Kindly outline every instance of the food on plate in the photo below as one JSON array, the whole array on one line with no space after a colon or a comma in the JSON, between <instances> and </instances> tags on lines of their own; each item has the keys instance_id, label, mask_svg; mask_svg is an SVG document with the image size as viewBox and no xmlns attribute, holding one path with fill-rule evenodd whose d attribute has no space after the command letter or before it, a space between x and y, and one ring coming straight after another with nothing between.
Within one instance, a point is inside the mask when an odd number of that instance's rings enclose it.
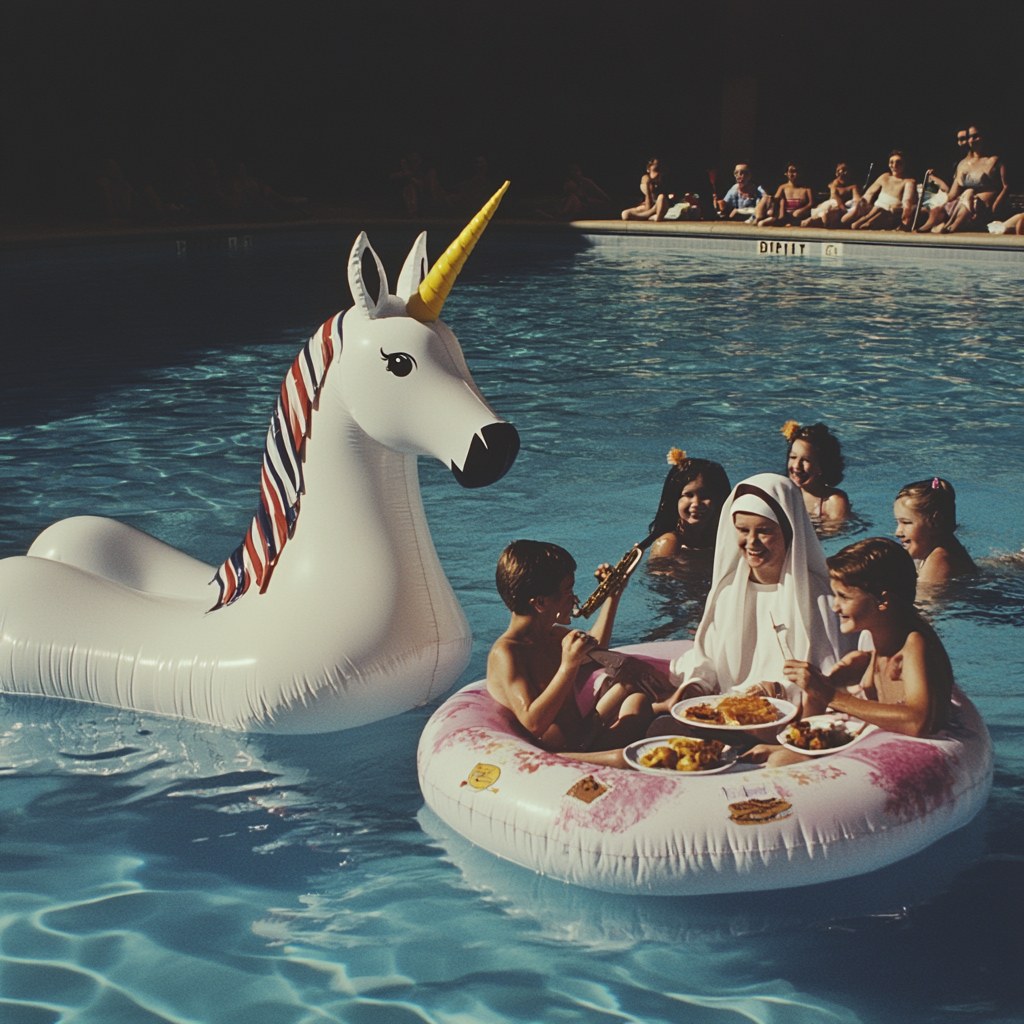
<instances>
[{"instance_id":1,"label":"food on plate","mask_svg":"<svg viewBox=\"0 0 1024 1024\"><path fill-rule=\"evenodd\" d=\"M719 741L707 741L675 736L640 756L639 762L642 766L681 771L703 771L718 767L725 744Z\"/></svg>"},{"instance_id":2,"label":"food on plate","mask_svg":"<svg viewBox=\"0 0 1024 1024\"><path fill-rule=\"evenodd\" d=\"M856 734L847 730L844 725L835 723L822 727L815 727L806 721L799 721L791 724L784 735L786 744L804 750L826 750L846 745L854 739Z\"/></svg>"},{"instance_id":3,"label":"food on plate","mask_svg":"<svg viewBox=\"0 0 1024 1024\"><path fill-rule=\"evenodd\" d=\"M686 708L683 712L684 717L693 721L709 724L743 726L774 723L780 716L779 711L771 702L762 696L750 695L726 696L713 704L702 703Z\"/></svg>"}]
</instances>

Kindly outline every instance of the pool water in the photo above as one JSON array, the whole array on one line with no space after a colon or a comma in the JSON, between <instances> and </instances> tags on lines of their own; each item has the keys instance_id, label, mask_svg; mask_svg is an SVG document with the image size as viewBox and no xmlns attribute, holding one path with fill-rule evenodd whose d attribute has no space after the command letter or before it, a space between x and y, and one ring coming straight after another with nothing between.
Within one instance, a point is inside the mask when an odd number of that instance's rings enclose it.
<instances>
[{"instance_id":1,"label":"pool water","mask_svg":"<svg viewBox=\"0 0 1024 1024\"><path fill-rule=\"evenodd\" d=\"M1020 497L1024 463L1024 358L1017 263L916 262L908 253L783 262L637 242L610 244L494 232L481 242L445 308L483 393L520 430L523 451L508 477L486 490L462 491L441 464L420 462L424 501L438 552L475 632L468 682L482 675L487 648L508 620L491 582L499 550L519 535L561 542L577 555L581 595L591 566L617 558L647 533L672 445L724 464L732 480L785 466L784 420L826 421L840 434L847 459L846 488L858 516L843 535L825 540L827 554L856 537L891 533L893 496L903 483L940 474L956 484L963 539L981 572L937 595L929 608L964 689L986 717L996 749L991 805L972 825L907 862L856 880L775 893L684 899L612 897L552 882L472 848L424 808L414 772L417 737L434 706L356 730L318 737L248 737L188 723L45 699L0 697L0 1019L6 1024L154 1022L655 1022L1007 1022L1021 1018L1019 899L1024 879L1024 679L1020 641L1024 599ZM326 233L259 237L230 251L223 239L178 254L168 242L12 252L4 256L4 372L0 395L0 555L20 554L51 520L85 512L123 519L215 565L237 544L252 514L265 427L282 376L300 344L328 315L349 304L343 270L351 237ZM668 575L642 574L629 585L615 630L619 643L688 635L700 613L706 566ZM412 235L380 231L370 234L394 277Z\"/></svg>"}]
</instances>

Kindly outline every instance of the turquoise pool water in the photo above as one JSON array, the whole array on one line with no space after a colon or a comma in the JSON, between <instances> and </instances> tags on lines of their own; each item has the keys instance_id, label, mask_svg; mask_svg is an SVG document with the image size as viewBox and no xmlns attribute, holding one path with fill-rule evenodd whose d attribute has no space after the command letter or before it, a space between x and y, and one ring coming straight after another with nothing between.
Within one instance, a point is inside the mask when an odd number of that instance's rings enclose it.
<instances>
[{"instance_id":1,"label":"turquoise pool water","mask_svg":"<svg viewBox=\"0 0 1024 1024\"><path fill-rule=\"evenodd\" d=\"M851 881L787 892L691 899L618 899L550 882L473 849L424 810L415 775L415 745L431 707L354 731L310 738L243 737L196 725L44 700L0 698L0 1012L4 1024L155 1022L692 1022L1007 1022L1021 1018L1019 899L1024 873L1024 678L1020 643L1024 598L1020 496L1024 465L1024 374L1018 265L931 263L887 255L781 262L631 243L599 245L494 233L482 241L445 308L482 391L520 430L523 452L507 478L487 490L463 492L440 464L420 463L425 503L438 551L477 637L466 681L481 676L487 648L508 617L493 590L493 565L505 542L524 535L565 543L584 567L616 558L647 531L672 445L724 463L732 479L784 465L783 420L827 420L842 437L856 522L827 551L854 537L891 532L891 500L902 483L939 473L956 483L963 540L982 568L942 596L930 609L964 688L985 715L997 748L991 806L973 825L902 865ZM7 253L4 260L4 373L0 398L0 555L20 554L47 523L90 512L118 517L216 564L248 526L269 410L285 369L311 330L348 301L343 272L349 236L256 236L250 251L212 242L179 258L172 243ZM700 571L674 577L643 575L629 586L615 634L621 643L686 634L699 613ZM412 237L371 232L393 276Z\"/></svg>"}]
</instances>

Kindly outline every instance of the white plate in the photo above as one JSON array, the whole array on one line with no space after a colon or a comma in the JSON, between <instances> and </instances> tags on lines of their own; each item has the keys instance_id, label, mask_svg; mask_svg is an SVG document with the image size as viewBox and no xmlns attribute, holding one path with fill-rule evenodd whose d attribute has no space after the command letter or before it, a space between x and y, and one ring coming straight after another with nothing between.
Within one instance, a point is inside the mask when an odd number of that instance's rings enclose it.
<instances>
[{"instance_id":1,"label":"white plate","mask_svg":"<svg viewBox=\"0 0 1024 1024\"><path fill-rule=\"evenodd\" d=\"M841 752L847 749L864 736L870 729L869 725L858 719L832 714L824 714L804 719L813 728L840 727L851 735L851 740L841 746L818 750L807 750L788 743L785 738L788 732L788 728L781 731L777 738L779 743L787 749L796 753L811 757L828 755Z\"/></svg>"},{"instance_id":2,"label":"white plate","mask_svg":"<svg viewBox=\"0 0 1024 1024\"><path fill-rule=\"evenodd\" d=\"M713 706L728 696L736 696L736 694L719 694L692 698L681 701L672 707L671 712L673 717L689 726L702 729L732 731L755 731L787 724L797 715L797 707L785 700L774 698L766 698L778 711L779 717L773 722L750 725L721 725L703 722L684 717L683 713L686 708L701 704L708 704Z\"/></svg>"},{"instance_id":3,"label":"white plate","mask_svg":"<svg viewBox=\"0 0 1024 1024\"><path fill-rule=\"evenodd\" d=\"M683 778L720 772L731 766L736 761L738 754L736 748L727 745L723 749L718 766L700 771L680 771L673 769L643 766L640 762L640 757L655 747L668 745L669 741L681 737L669 736L646 738L635 742L624 749L624 758L631 767L642 772L658 775L669 775L679 778Z\"/></svg>"}]
</instances>

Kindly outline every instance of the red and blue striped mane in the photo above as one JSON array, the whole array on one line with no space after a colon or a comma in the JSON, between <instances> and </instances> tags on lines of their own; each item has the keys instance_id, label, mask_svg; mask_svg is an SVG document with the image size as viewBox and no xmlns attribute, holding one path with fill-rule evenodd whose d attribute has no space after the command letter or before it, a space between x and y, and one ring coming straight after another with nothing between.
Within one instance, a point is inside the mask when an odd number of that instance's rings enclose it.
<instances>
[{"instance_id":1,"label":"red and blue striped mane","mask_svg":"<svg viewBox=\"0 0 1024 1024\"><path fill-rule=\"evenodd\" d=\"M221 591L212 611L233 603L255 582L261 593L265 592L280 554L295 529L304 482L302 469L306 439L310 436L312 414L334 353L333 317L302 348L284 379L267 435L261 475L260 500L248 531L240 544L218 569L214 577Z\"/></svg>"}]
</instances>

